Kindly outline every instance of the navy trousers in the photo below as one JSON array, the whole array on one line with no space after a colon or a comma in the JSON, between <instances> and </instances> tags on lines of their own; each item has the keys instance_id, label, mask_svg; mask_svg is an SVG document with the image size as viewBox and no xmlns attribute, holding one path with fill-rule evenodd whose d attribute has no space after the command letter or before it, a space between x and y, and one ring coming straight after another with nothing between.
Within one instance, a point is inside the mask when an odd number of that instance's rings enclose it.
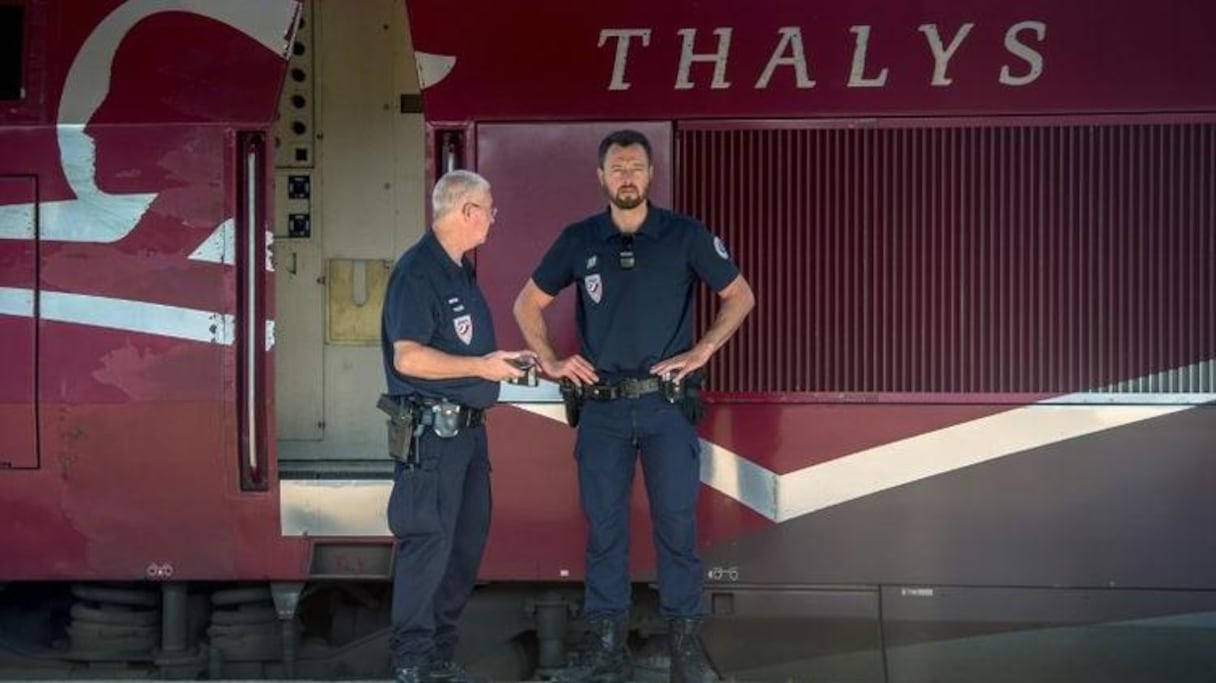
<instances>
[{"instance_id":1,"label":"navy trousers","mask_svg":"<svg viewBox=\"0 0 1216 683\"><path fill-rule=\"evenodd\" d=\"M489 528L491 507L490 472L484 426L463 430L451 439L440 438L428 429L420 439L421 467L408 471L398 462L387 511L390 528L396 540L391 619L392 627L391 645L394 668L420 665L430 660L451 660L457 643L457 621L474 587Z\"/></svg>"},{"instance_id":2,"label":"navy trousers","mask_svg":"<svg viewBox=\"0 0 1216 683\"><path fill-rule=\"evenodd\" d=\"M657 551L661 612L667 618L700 616L703 579L696 543L696 510L700 484L700 448L697 434L676 405L668 403L658 394L648 394L635 399L625 398L605 402L585 401L578 429L576 452L581 505L587 524L585 616L589 619L625 620L631 601L628 557L630 497L636 459L640 455L650 509L654 544Z\"/></svg>"}]
</instances>

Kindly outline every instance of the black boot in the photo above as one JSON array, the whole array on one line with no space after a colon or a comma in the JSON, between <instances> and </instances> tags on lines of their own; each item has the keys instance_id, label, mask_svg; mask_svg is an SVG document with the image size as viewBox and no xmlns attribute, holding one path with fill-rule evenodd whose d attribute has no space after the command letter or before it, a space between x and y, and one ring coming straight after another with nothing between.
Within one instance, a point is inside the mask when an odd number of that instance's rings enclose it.
<instances>
[{"instance_id":1,"label":"black boot","mask_svg":"<svg viewBox=\"0 0 1216 683\"><path fill-rule=\"evenodd\" d=\"M669 683L706 683L722 681L708 659L698 635L700 621L694 617L669 620L670 632L671 658Z\"/></svg>"},{"instance_id":2,"label":"black boot","mask_svg":"<svg viewBox=\"0 0 1216 683\"><path fill-rule=\"evenodd\" d=\"M431 679L431 670L429 665L423 664L400 668L395 671L394 683L430 683Z\"/></svg>"},{"instance_id":3,"label":"black boot","mask_svg":"<svg viewBox=\"0 0 1216 683\"><path fill-rule=\"evenodd\" d=\"M589 622L580 665L567 670L557 678L560 683L625 683L631 679L633 672L626 640L627 635L626 624L607 619Z\"/></svg>"},{"instance_id":4,"label":"black boot","mask_svg":"<svg viewBox=\"0 0 1216 683\"><path fill-rule=\"evenodd\" d=\"M430 683L487 683L485 679L475 678L466 670L452 660L435 660L430 664Z\"/></svg>"}]
</instances>

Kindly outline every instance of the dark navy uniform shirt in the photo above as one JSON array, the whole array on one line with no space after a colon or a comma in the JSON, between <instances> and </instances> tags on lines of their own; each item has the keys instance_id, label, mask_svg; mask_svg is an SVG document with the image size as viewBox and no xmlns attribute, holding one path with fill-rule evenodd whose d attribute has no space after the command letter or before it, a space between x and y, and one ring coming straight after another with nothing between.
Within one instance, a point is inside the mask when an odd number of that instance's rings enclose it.
<instances>
[{"instance_id":1,"label":"dark navy uniform shirt","mask_svg":"<svg viewBox=\"0 0 1216 683\"><path fill-rule=\"evenodd\" d=\"M739 274L724 245L697 220L650 205L645 222L631 238L617 229L608 210L565 228L533 274L533 280L543 292L553 296L576 280L579 288L576 313L582 354L604 379L648 376L651 365L689 350L693 343L695 285L699 279L718 292L731 283ZM633 269L622 269L620 253L631 242L634 261Z\"/></svg>"},{"instance_id":2,"label":"dark navy uniform shirt","mask_svg":"<svg viewBox=\"0 0 1216 683\"><path fill-rule=\"evenodd\" d=\"M393 342L409 340L451 355L482 356L496 350L496 344L489 309L475 280L472 265L465 259L460 267L451 259L430 230L399 258L387 285L382 316L382 349L389 393L398 396L414 394L430 398L442 398L475 408L486 408L496 403L500 384L477 377L436 380L423 379L400 374L395 368Z\"/></svg>"}]
</instances>

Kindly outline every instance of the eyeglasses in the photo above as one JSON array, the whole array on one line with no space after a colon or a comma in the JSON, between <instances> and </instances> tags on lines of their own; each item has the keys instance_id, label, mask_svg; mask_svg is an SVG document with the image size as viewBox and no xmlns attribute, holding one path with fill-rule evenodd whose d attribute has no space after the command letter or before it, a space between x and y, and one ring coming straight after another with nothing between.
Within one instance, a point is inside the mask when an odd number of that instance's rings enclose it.
<instances>
[{"instance_id":1,"label":"eyeglasses","mask_svg":"<svg viewBox=\"0 0 1216 683\"><path fill-rule=\"evenodd\" d=\"M494 223L498 212L498 207L489 207L473 202L467 202L465 206L472 206L486 211L489 218L490 223Z\"/></svg>"}]
</instances>

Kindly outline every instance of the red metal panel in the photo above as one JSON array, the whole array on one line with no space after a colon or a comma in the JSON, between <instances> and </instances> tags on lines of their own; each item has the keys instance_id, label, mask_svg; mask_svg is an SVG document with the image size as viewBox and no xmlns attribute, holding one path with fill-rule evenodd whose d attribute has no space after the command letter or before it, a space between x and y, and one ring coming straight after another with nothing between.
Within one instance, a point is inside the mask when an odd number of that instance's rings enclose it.
<instances>
[{"instance_id":1,"label":"red metal panel","mask_svg":"<svg viewBox=\"0 0 1216 683\"><path fill-rule=\"evenodd\" d=\"M0 356L0 472L5 468L29 468L38 466L35 394L36 379L35 370L36 337L35 314L36 282L36 182L34 178L0 177L0 206L6 206L8 214L0 218L0 349L4 349Z\"/></svg>"},{"instance_id":2,"label":"red metal panel","mask_svg":"<svg viewBox=\"0 0 1216 683\"><path fill-rule=\"evenodd\" d=\"M670 0L640 5L543 0L477 3L474 11L446 0L408 0L413 40L431 82L422 94L428 119L435 121L744 118L767 117L1015 114L1081 112L1212 111L1216 106L1216 43L1208 35L1216 10L1211 0L1174 0L1149 4L1138 0L1084 0L975 3L969 0L768 0L758 3L711 0Z\"/></svg>"},{"instance_id":3,"label":"red metal panel","mask_svg":"<svg viewBox=\"0 0 1216 683\"><path fill-rule=\"evenodd\" d=\"M277 39L290 33L293 6L277 3L207 5L203 10L221 16L221 21L152 4L120 3L110 0L66 10L52 3L31 3L53 17L42 82L50 111L88 119L83 126L11 126L1 131L0 175L37 176L39 198L38 435L42 467L0 475L0 547L17 552L0 551L0 579L145 579L151 567L172 569L174 579L299 578L307 573L308 542L281 536L276 472L266 463L267 492L241 493L237 469L236 338L250 327L235 325L238 280L223 240L223 226L236 219L233 131L240 120L269 121L282 80L283 59L249 36L263 27ZM0 215L33 198L0 191ZM83 50L87 40L98 49L115 45L112 68L103 68L111 55ZM71 220L73 204L94 207L86 220ZM260 351L261 315L254 313L253 350ZM79 57L86 70L84 78L65 78ZM267 216L258 215L253 236L260 240ZM196 121L205 125L151 125L147 122ZM153 196L146 208L132 203L141 195ZM258 170L265 198L270 180ZM0 240L0 251L11 248L16 240ZM5 280L0 287L31 287ZM251 261L262 261L261 243ZM191 46L176 44L188 33ZM272 371L266 364L262 387Z\"/></svg>"},{"instance_id":4,"label":"red metal panel","mask_svg":"<svg viewBox=\"0 0 1216 683\"><path fill-rule=\"evenodd\" d=\"M1213 123L1066 125L1006 122L1001 125L868 127L721 126L681 129L676 136L677 205L721 233L757 290L759 308L738 339L712 362L713 387L726 393L843 392L856 399L894 393L1043 395L1083 392L1211 392L1216 386L1211 360L1216 357L1216 271L1210 265L1216 254L1216 127ZM713 297L702 294L701 316L713 315Z\"/></svg>"}]
</instances>

